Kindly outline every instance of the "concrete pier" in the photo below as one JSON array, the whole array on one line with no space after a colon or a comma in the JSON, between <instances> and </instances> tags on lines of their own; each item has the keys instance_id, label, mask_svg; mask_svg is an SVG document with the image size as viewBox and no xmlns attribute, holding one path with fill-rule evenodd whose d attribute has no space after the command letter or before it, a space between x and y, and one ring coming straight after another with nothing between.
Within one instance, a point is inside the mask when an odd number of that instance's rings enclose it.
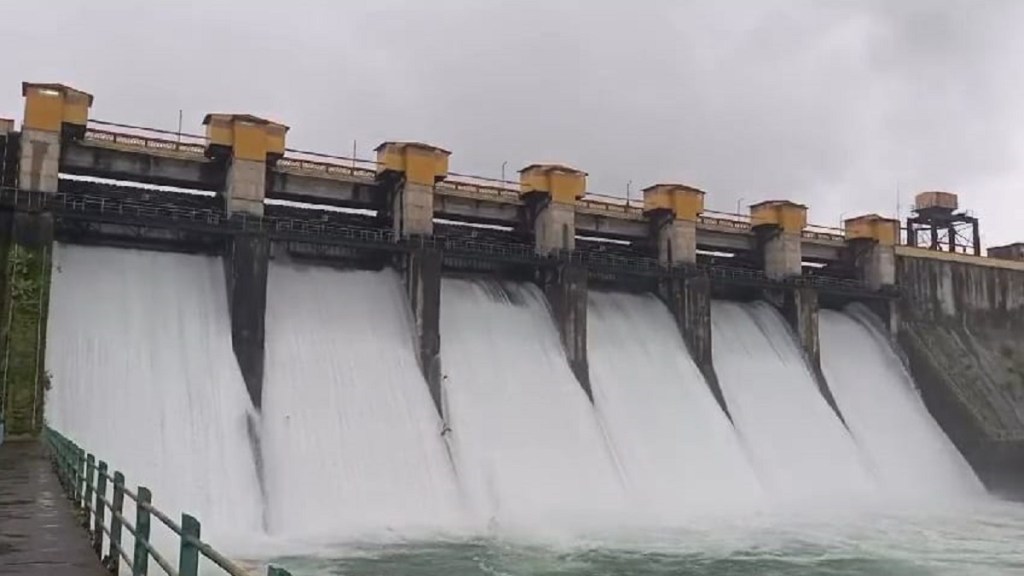
<instances>
[{"instance_id":1,"label":"concrete pier","mask_svg":"<svg viewBox=\"0 0 1024 576\"><path fill-rule=\"evenodd\" d=\"M444 419L440 347L440 312L442 255L440 251L428 248L421 248L405 255L404 277L407 293L413 316L415 336L419 363L438 414Z\"/></svg>"},{"instance_id":2,"label":"concrete pier","mask_svg":"<svg viewBox=\"0 0 1024 576\"><path fill-rule=\"evenodd\" d=\"M265 317L269 259L269 239L261 234L239 234L229 238L225 243L223 260L230 316L233 349L252 402L257 409L261 407L264 367L265 345Z\"/></svg>"},{"instance_id":3,"label":"concrete pier","mask_svg":"<svg viewBox=\"0 0 1024 576\"><path fill-rule=\"evenodd\" d=\"M692 358L701 372L713 396L726 415L731 419L731 414L726 403L713 363L712 349L711 284L707 275L701 275L684 278L670 278L661 281L659 285L659 295L671 312L681 333Z\"/></svg>"},{"instance_id":4,"label":"concrete pier","mask_svg":"<svg viewBox=\"0 0 1024 576\"><path fill-rule=\"evenodd\" d=\"M787 201L767 201L750 206L751 224L755 234L763 270L766 277L775 280L802 275L802 233L806 225L806 206Z\"/></svg>"},{"instance_id":5,"label":"concrete pier","mask_svg":"<svg viewBox=\"0 0 1024 576\"><path fill-rule=\"evenodd\" d=\"M819 331L819 300L817 291L810 288L797 288L785 291L782 297L782 313L791 327L800 347L804 353L810 369L815 379L821 395L844 424L845 420L830 389L822 371L821 365Z\"/></svg>"},{"instance_id":6,"label":"concrete pier","mask_svg":"<svg viewBox=\"0 0 1024 576\"><path fill-rule=\"evenodd\" d=\"M542 256L575 249L575 205L577 200L583 197L586 186L586 173L567 166L552 164L533 164L520 170L520 194L525 204L525 226L533 235L535 251Z\"/></svg>"},{"instance_id":7,"label":"concrete pier","mask_svg":"<svg viewBox=\"0 0 1024 576\"><path fill-rule=\"evenodd\" d=\"M545 294L552 311L553 318L558 328L567 359L574 374L590 400L593 400L587 356L587 321L588 291L587 272L584 268L569 264L561 264L556 268L543 271L539 282Z\"/></svg>"}]
</instances>

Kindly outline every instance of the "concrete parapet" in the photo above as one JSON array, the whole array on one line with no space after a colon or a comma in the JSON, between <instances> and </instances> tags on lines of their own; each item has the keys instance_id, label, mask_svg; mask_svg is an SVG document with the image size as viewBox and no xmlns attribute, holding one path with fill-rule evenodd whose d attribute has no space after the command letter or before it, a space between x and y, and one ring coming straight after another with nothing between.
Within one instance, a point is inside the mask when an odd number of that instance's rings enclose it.
<instances>
[{"instance_id":1,"label":"concrete parapet","mask_svg":"<svg viewBox=\"0 0 1024 576\"><path fill-rule=\"evenodd\" d=\"M406 290L413 316L419 364L427 384L436 409L441 418L445 420L440 349L440 304L442 255L440 251L432 248L421 248L411 252L405 256L404 276Z\"/></svg>"},{"instance_id":2,"label":"concrete parapet","mask_svg":"<svg viewBox=\"0 0 1024 576\"><path fill-rule=\"evenodd\" d=\"M264 370L265 318L270 241L266 236L257 234L239 234L229 237L226 243L223 258L230 317L233 349L252 402L258 410L261 406Z\"/></svg>"},{"instance_id":3,"label":"concrete parapet","mask_svg":"<svg viewBox=\"0 0 1024 576\"><path fill-rule=\"evenodd\" d=\"M594 401L590 382L587 355L587 319L588 285L586 269L570 264L561 264L557 268L543 271L544 276L539 281L544 291L560 334L564 349L571 369L590 400Z\"/></svg>"},{"instance_id":4,"label":"concrete parapet","mask_svg":"<svg viewBox=\"0 0 1024 576\"><path fill-rule=\"evenodd\" d=\"M659 284L659 295L672 314L692 358L700 370L713 396L729 419L732 419L714 368L712 355L711 290L710 279L704 274L687 278L673 277L661 280Z\"/></svg>"}]
</instances>

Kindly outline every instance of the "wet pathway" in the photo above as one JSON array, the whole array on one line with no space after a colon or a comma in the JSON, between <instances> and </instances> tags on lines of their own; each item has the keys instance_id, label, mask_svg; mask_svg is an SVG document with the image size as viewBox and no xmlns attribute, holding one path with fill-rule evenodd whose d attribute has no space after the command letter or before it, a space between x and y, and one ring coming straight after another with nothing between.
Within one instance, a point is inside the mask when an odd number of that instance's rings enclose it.
<instances>
[{"instance_id":1,"label":"wet pathway","mask_svg":"<svg viewBox=\"0 0 1024 576\"><path fill-rule=\"evenodd\" d=\"M86 531L80 524L71 504L65 496L41 443L37 441L6 441L0 447L0 575L98 576L107 574L91 549Z\"/></svg>"}]
</instances>

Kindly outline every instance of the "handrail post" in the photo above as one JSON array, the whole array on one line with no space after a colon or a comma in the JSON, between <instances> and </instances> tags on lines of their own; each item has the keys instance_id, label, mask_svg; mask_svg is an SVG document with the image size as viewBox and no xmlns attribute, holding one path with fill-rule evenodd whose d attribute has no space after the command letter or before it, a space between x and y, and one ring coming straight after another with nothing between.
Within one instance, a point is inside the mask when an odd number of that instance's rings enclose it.
<instances>
[{"instance_id":1,"label":"handrail post","mask_svg":"<svg viewBox=\"0 0 1024 576\"><path fill-rule=\"evenodd\" d=\"M86 474L85 499L86 506L85 513L83 524L88 530L90 523L90 508L93 502L93 490L95 475L95 456L91 453L87 455Z\"/></svg>"},{"instance_id":2,"label":"handrail post","mask_svg":"<svg viewBox=\"0 0 1024 576\"><path fill-rule=\"evenodd\" d=\"M110 533L110 542L109 546L107 567L110 572L115 575L119 574L120 562L121 557L120 553L122 525L120 517L123 513L124 487L124 476L119 470L114 473L112 508L113 508Z\"/></svg>"},{"instance_id":3,"label":"handrail post","mask_svg":"<svg viewBox=\"0 0 1024 576\"><path fill-rule=\"evenodd\" d=\"M150 536L150 513L148 509L152 498L150 489L139 486L137 494L136 506L135 541L133 568L132 572L133 576L146 576L148 572L148 550L146 545Z\"/></svg>"},{"instance_id":4,"label":"handrail post","mask_svg":"<svg viewBox=\"0 0 1024 576\"><path fill-rule=\"evenodd\" d=\"M76 474L75 489L76 507L80 509L88 504L83 503L84 491L86 456L85 451L80 447L76 449Z\"/></svg>"},{"instance_id":5,"label":"handrail post","mask_svg":"<svg viewBox=\"0 0 1024 576\"><path fill-rule=\"evenodd\" d=\"M197 576L199 567L199 550L197 544L200 538L200 523L195 517L183 513L181 519L181 538L178 571L180 576Z\"/></svg>"},{"instance_id":6,"label":"handrail post","mask_svg":"<svg viewBox=\"0 0 1024 576\"><path fill-rule=\"evenodd\" d=\"M97 483L94 514L95 520L93 535L93 547L97 555L102 558L102 544L104 532L103 531L105 516L105 505L102 500L105 498L106 480L108 466L105 461L100 461L98 466Z\"/></svg>"}]
</instances>

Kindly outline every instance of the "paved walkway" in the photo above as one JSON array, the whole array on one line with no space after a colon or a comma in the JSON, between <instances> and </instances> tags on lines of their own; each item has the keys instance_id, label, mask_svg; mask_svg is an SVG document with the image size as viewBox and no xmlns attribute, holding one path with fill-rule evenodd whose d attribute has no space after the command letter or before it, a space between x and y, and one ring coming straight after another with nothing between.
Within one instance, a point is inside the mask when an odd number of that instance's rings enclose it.
<instances>
[{"instance_id":1,"label":"paved walkway","mask_svg":"<svg viewBox=\"0 0 1024 576\"><path fill-rule=\"evenodd\" d=\"M108 576L91 548L85 530L79 525L71 504L64 494L41 443L36 441L8 441L0 446L0 575L33 576L39 575L58 576Z\"/></svg>"}]
</instances>

